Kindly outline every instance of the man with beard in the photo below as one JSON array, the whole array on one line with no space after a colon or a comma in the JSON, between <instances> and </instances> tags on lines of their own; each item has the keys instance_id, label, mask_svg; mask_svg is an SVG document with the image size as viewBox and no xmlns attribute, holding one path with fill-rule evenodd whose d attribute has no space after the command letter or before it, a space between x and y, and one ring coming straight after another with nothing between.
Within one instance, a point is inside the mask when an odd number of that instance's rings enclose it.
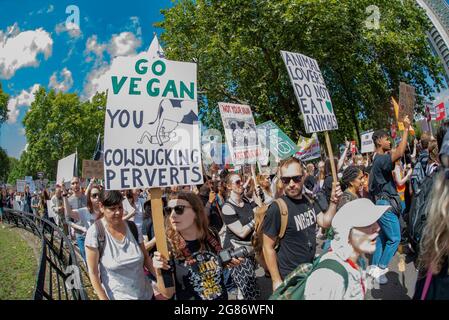
<instances>
[{"instance_id":1,"label":"man with beard","mask_svg":"<svg viewBox=\"0 0 449 320\"><path fill-rule=\"evenodd\" d=\"M300 264L312 262L315 256L316 250L316 234L315 232L317 223L321 228L329 228L336 211L338 201L342 193L338 183L333 184L329 207L325 213L316 203L313 203L307 196L303 195L303 187L305 179L305 172L300 161L294 158L289 158L280 164L280 179L284 187L285 195L281 197L286 203L288 210L288 218L287 227L283 239L278 239L279 232L281 227L281 210L275 201L268 209L263 224L264 235L263 236L263 250L267 265L272 279L273 291L281 284L283 279Z\"/></svg>"}]
</instances>

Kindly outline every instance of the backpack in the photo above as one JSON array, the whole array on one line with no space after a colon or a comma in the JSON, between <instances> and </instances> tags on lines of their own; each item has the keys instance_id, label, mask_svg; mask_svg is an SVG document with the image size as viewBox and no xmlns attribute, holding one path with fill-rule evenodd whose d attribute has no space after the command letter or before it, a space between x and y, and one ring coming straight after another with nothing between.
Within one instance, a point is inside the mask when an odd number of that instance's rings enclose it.
<instances>
[{"instance_id":1,"label":"backpack","mask_svg":"<svg viewBox=\"0 0 449 320\"><path fill-rule=\"evenodd\" d=\"M106 239L104 226L101 220L97 220L96 222L95 220L95 225L97 233L97 238L99 254L99 260L101 260L101 258L104 252ZM131 221L126 220L127 224L137 243L139 243L138 238L138 232L136 224L132 221Z\"/></svg>"},{"instance_id":2,"label":"backpack","mask_svg":"<svg viewBox=\"0 0 449 320\"><path fill-rule=\"evenodd\" d=\"M410 180L412 185L413 191L415 194L419 193L420 187L425 179L426 175L426 169L428 161L428 156L424 155L420 155L420 156L413 170L412 175Z\"/></svg>"},{"instance_id":3,"label":"backpack","mask_svg":"<svg viewBox=\"0 0 449 320\"><path fill-rule=\"evenodd\" d=\"M264 205L256 210L254 218L255 222L255 230L252 236L251 241L255 253L259 260L264 261L263 252L263 224L269 205ZM280 240L284 237L287 226L288 220L288 208L286 202L281 198L273 200L278 204L280 210L281 220L281 225L279 233L276 242L276 247L278 247Z\"/></svg>"},{"instance_id":4,"label":"backpack","mask_svg":"<svg viewBox=\"0 0 449 320\"><path fill-rule=\"evenodd\" d=\"M419 243L422 237L422 232L426 222L428 210L428 205L433 184L433 177L435 176L435 172L431 175L425 177L420 186L418 193L415 194L412 200L408 218L408 226L410 244L417 253L419 249Z\"/></svg>"},{"instance_id":5,"label":"backpack","mask_svg":"<svg viewBox=\"0 0 449 320\"><path fill-rule=\"evenodd\" d=\"M269 298L269 300L304 300L304 296L307 280L313 272L319 269L328 269L332 270L343 277L344 281L345 293L348 287L348 271L338 262L332 259L326 259L321 262L322 255L314 260L313 263L305 263L300 265L287 276L282 283L273 293Z\"/></svg>"}]
</instances>

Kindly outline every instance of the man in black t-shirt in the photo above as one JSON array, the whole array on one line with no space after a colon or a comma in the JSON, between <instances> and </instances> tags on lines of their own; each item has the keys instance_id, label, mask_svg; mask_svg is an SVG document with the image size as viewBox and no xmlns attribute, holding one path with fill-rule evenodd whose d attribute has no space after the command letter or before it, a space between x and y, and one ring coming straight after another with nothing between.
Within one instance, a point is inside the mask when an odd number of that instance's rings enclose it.
<instances>
[{"instance_id":1,"label":"man in black t-shirt","mask_svg":"<svg viewBox=\"0 0 449 320\"><path fill-rule=\"evenodd\" d=\"M372 137L376 150L373 157L373 161L369 179L369 190L372 200L378 205L390 205L393 207L384 213L378 221L381 228L381 233L377 240L376 251L373 256L372 265L369 269L368 273L380 284L387 284L387 279L385 275L388 271L388 266L396 252L401 239L401 233L399 220L400 202L398 194L392 173L395 166L395 162L403 156L407 145L407 141L410 123L407 115L403 120L404 126L404 130L401 142L396 150L389 152L391 149L391 144L387 132L380 130L374 132Z\"/></svg>"},{"instance_id":2,"label":"man in black t-shirt","mask_svg":"<svg viewBox=\"0 0 449 320\"><path fill-rule=\"evenodd\" d=\"M263 226L264 233L263 238L263 245L264 255L273 283L273 291L281 284L283 279L300 264L305 263L311 263L314 258L316 250L316 224L324 228L330 227L333 218L336 212L336 204L342 193L338 184L334 184L332 191L331 203L326 213L322 212L317 205L312 204L303 194L303 187L305 174L300 161L294 158L291 158L280 164L280 179L284 186L285 195L281 198L286 202L288 209L288 221L285 236L281 239L277 253L275 248L281 225L280 209L276 202L271 205L267 211Z\"/></svg>"}]
</instances>

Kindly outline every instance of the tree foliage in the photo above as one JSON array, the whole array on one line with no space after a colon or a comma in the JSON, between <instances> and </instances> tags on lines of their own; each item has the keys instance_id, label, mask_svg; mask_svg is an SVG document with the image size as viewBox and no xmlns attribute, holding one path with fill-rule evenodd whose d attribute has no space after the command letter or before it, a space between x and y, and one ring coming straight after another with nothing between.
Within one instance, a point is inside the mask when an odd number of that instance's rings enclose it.
<instances>
[{"instance_id":1,"label":"tree foliage","mask_svg":"<svg viewBox=\"0 0 449 320\"><path fill-rule=\"evenodd\" d=\"M0 83L0 127L8 118L8 110L7 106L9 98L9 95L7 94L3 91L1 81Z\"/></svg>"},{"instance_id":2,"label":"tree foliage","mask_svg":"<svg viewBox=\"0 0 449 320\"><path fill-rule=\"evenodd\" d=\"M431 28L424 12L413 0L279 0L275 1L255 0L218 1L214 0L179 0L171 9L163 10L164 20L156 25L164 29L161 37L168 59L198 62L199 97L202 121L213 127L222 129L217 102L222 101L251 104L257 123L273 119L293 140L305 132L296 99L280 54L281 50L303 53L316 59L324 75L338 119L339 129L332 134L334 141L342 141L345 136L358 139L361 130L388 127L390 115L390 96L398 96L399 82L403 81L414 85L419 96L426 96L442 86L442 68L438 59L433 56L426 37L426 31ZM371 13L365 10L371 5L376 5L380 10L380 21L378 29L367 28L366 23ZM428 77L435 83L433 87L426 81Z\"/></svg>"},{"instance_id":3,"label":"tree foliage","mask_svg":"<svg viewBox=\"0 0 449 320\"><path fill-rule=\"evenodd\" d=\"M45 173L47 178L52 179L56 178L58 160L78 150L80 164L82 159L91 159L95 148L98 134L103 135L106 98L106 94L97 94L89 101L81 102L77 94L47 91L42 86L35 94L35 99L23 121L28 145L27 150L22 153L18 165L13 168L12 176L36 176L36 173L41 171Z\"/></svg>"},{"instance_id":4,"label":"tree foliage","mask_svg":"<svg viewBox=\"0 0 449 320\"><path fill-rule=\"evenodd\" d=\"M0 147L0 182L6 182L9 171L10 166L10 162L6 152L3 148Z\"/></svg>"}]
</instances>

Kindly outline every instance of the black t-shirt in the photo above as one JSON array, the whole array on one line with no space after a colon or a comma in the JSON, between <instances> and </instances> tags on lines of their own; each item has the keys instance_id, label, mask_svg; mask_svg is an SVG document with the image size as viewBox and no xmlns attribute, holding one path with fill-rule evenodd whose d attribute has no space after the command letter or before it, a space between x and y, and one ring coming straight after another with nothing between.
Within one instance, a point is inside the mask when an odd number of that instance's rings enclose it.
<instances>
[{"instance_id":1,"label":"black t-shirt","mask_svg":"<svg viewBox=\"0 0 449 320\"><path fill-rule=\"evenodd\" d=\"M292 199L284 195L282 199L286 201L288 209L288 219L287 228L284 236L280 243L277 254L277 261L280 274L284 278L299 265L303 263L311 263L314 258L316 250L316 217L321 211L316 204L311 204L306 198L298 199ZM268 209L263 224L263 229L265 234L272 237L277 237L279 234L281 223L280 209L276 202L273 202Z\"/></svg>"},{"instance_id":2,"label":"black t-shirt","mask_svg":"<svg viewBox=\"0 0 449 320\"><path fill-rule=\"evenodd\" d=\"M196 262L190 266L185 259L174 259L176 300L228 300L227 290L224 283L223 268L218 261L218 257L212 248L199 253L200 243L198 240L186 241L186 245Z\"/></svg>"},{"instance_id":3,"label":"black t-shirt","mask_svg":"<svg viewBox=\"0 0 449 320\"><path fill-rule=\"evenodd\" d=\"M152 219L153 218L149 217L145 219L144 218L142 225L142 233L143 235L148 237L148 241L149 241L155 237L154 229ZM154 253L156 251L156 247L155 246L149 251L150 255Z\"/></svg>"},{"instance_id":4,"label":"black t-shirt","mask_svg":"<svg viewBox=\"0 0 449 320\"><path fill-rule=\"evenodd\" d=\"M308 190L313 191L315 187L316 183L316 180L314 176L312 175L308 175L305 180L304 183L304 188L305 186Z\"/></svg>"},{"instance_id":5,"label":"black t-shirt","mask_svg":"<svg viewBox=\"0 0 449 320\"><path fill-rule=\"evenodd\" d=\"M237 221L240 221L241 225L244 226L251 222L254 217L253 204L244 201L244 207L239 207L229 201L225 203L225 206L231 206L235 213L234 215L229 215L223 214L223 221L227 226ZM251 232L243 239L240 238L235 234L227 227L223 246L226 250L231 247L231 240L243 241L250 242L253 232Z\"/></svg>"},{"instance_id":6,"label":"black t-shirt","mask_svg":"<svg viewBox=\"0 0 449 320\"><path fill-rule=\"evenodd\" d=\"M392 196L396 196L398 195L392 172L394 169L394 164L390 154L385 154L383 155L377 154L374 159L371 170L369 178L369 189L371 197L374 199L375 196L379 196L383 193L387 193Z\"/></svg>"}]
</instances>

